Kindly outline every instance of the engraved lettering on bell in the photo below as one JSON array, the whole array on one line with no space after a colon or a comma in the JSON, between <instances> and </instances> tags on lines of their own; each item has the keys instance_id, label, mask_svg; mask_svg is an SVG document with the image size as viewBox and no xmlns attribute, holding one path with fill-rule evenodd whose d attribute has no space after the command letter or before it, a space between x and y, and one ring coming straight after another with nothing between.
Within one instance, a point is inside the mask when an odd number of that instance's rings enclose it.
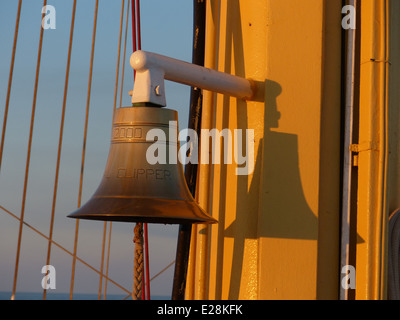
<instances>
[{"instance_id":1,"label":"engraved lettering on bell","mask_svg":"<svg viewBox=\"0 0 400 320\"><path fill-rule=\"evenodd\" d=\"M157 169L152 169L136 168L132 169L128 168L118 168L116 178L121 178L140 179L138 178L153 179L160 180L171 179L171 171L169 170Z\"/></svg>"}]
</instances>

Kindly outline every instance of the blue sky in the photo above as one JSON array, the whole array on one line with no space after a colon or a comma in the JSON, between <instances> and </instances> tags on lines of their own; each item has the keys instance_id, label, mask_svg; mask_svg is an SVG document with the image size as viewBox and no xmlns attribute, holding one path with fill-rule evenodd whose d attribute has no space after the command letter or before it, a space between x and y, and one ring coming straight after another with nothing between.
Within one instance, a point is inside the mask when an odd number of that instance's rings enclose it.
<instances>
[{"instance_id":1,"label":"blue sky","mask_svg":"<svg viewBox=\"0 0 400 320\"><path fill-rule=\"evenodd\" d=\"M46 3L56 8L56 30L44 30L43 46L34 126L25 213L25 221L45 234L49 232L57 153L73 0L53 0ZM54 240L72 252L76 221L65 216L76 209L77 205L82 147L89 71L95 0L78 0L74 36L58 187L54 227ZM23 1L3 158L0 174L0 205L20 217L32 105L43 1L39 0ZM101 180L108 154L113 109L121 7L121 1L100 0L99 5L92 87L91 94L82 203L88 200ZM142 49L190 62L192 51L192 0L147 0L141 2ZM22 246L17 291L41 291L41 267L46 264L47 241L24 226L22 237ZM133 224L113 223L109 277L131 291L133 260ZM0 128L3 120L18 0L0 1ZM0 291L11 291L12 287L18 235L18 221L0 209ZM175 258L177 226L149 225L150 268L151 276L158 272ZM103 234L103 222L81 221L79 232L78 256L96 268L100 269ZM167 105L179 112L180 130L187 127L190 87L166 81ZM72 257L52 245L51 265L55 265L57 286L55 292L69 292ZM99 285L99 275L77 262L77 273L75 281L75 292L97 293ZM133 86L133 72L129 64L129 58L132 52L131 27L129 24L122 106L130 105L129 91ZM172 288L173 267L151 283L152 295L170 295ZM122 293L120 289L109 283L108 293ZM120 98L118 89L117 105Z\"/></svg>"}]
</instances>

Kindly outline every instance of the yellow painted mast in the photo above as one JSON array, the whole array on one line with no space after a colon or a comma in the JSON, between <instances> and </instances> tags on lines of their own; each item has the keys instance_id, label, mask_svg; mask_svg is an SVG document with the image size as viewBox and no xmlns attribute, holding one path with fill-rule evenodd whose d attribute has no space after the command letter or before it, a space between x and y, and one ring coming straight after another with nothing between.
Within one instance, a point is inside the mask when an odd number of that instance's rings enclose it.
<instances>
[{"instance_id":1,"label":"yellow painted mast","mask_svg":"<svg viewBox=\"0 0 400 320\"><path fill-rule=\"evenodd\" d=\"M338 299L342 276L340 266L341 182L343 154L342 145L343 99L342 87L343 83L342 0L244 0L214 1L207 1L206 47L205 66L255 80L259 92L254 102L246 102L218 94L204 93L202 128L254 130L254 171L248 176L236 176L236 164L200 164L198 198L200 205L220 221L216 226L196 226L193 231L186 295L187 299ZM360 37L360 77L355 80L359 85L359 143L348 152L358 151L358 192L354 200L357 223L355 229L359 240L356 245L356 299L386 299L387 278L386 274L387 260L388 212L400 206L399 177L399 149L396 144L393 155L389 155L390 143L398 141L398 132L392 129L399 125L399 94L395 87L399 79L399 1L362 0L360 7L361 25L357 33ZM361 149L368 144L371 148Z\"/></svg>"}]
</instances>

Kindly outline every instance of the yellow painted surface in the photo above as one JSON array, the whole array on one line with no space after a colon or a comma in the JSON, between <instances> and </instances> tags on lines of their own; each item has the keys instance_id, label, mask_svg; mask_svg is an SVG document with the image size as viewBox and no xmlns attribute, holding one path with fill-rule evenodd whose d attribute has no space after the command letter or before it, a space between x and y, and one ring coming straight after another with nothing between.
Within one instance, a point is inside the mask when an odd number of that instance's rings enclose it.
<instances>
[{"instance_id":1,"label":"yellow painted surface","mask_svg":"<svg viewBox=\"0 0 400 320\"><path fill-rule=\"evenodd\" d=\"M359 143L369 143L376 147L359 153L359 180L357 218L357 232L365 241L357 244L356 268L357 274L356 299L387 299L387 293L388 215L400 207L399 170L400 166L399 135L400 116L399 112L400 98L399 92L400 70L400 23L400 2L394 0L376 1L370 0L361 2L362 25L361 40L360 110L360 116Z\"/></svg>"},{"instance_id":2,"label":"yellow painted surface","mask_svg":"<svg viewBox=\"0 0 400 320\"><path fill-rule=\"evenodd\" d=\"M267 53L268 79L275 82L266 93L266 111L274 105L281 114L276 127L265 128L264 143L264 154L259 227L263 232L260 236L260 277L259 299L337 299L338 273L336 266L338 262L339 226L339 157L340 73L340 14L340 1L269 1L269 9L271 20ZM282 93L273 92L278 84ZM275 94L276 100L271 99Z\"/></svg>"},{"instance_id":3,"label":"yellow painted surface","mask_svg":"<svg viewBox=\"0 0 400 320\"><path fill-rule=\"evenodd\" d=\"M364 241L357 243L356 266L356 299L382 299L386 298L387 221L388 217L387 198L387 161L388 157L387 134L389 125L387 121L387 80L389 64L385 61L389 59L388 52L388 41L387 8L389 1L366 0L361 2L361 59L360 89L359 144L368 143L375 147L359 152L358 163L359 176L358 183L357 233Z\"/></svg>"},{"instance_id":4,"label":"yellow painted surface","mask_svg":"<svg viewBox=\"0 0 400 320\"><path fill-rule=\"evenodd\" d=\"M202 128L254 129L255 172L248 176L235 175L236 164L200 166L198 202L220 222L209 229L199 225L193 238L188 280L187 299L336 299L338 295L339 235L340 131L340 41L341 1L301 0L231 0L208 2L206 54L206 66L255 80L259 89L256 101L246 102L224 96L205 93Z\"/></svg>"},{"instance_id":5,"label":"yellow painted surface","mask_svg":"<svg viewBox=\"0 0 400 320\"><path fill-rule=\"evenodd\" d=\"M236 164L200 165L198 199L203 207L220 221L216 226L194 226L188 278L187 299L337 299L341 280L339 267L340 221L340 179L341 67L341 13L342 0L226 0L208 2L207 17L206 66L215 69L255 80L259 91L254 101L246 102L208 92L204 93L202 128L254 129L255 169L249 176L235 176ZM361 4L360 49L359 107L358 144L351 151L357 153L358 174L356 207L357 225L356 263L356 299L385 299L387 287L387 261L388 215L400 206L400 111L400 60L400 3L396 0L362 0Z\"/></svg>"}]
</instances>

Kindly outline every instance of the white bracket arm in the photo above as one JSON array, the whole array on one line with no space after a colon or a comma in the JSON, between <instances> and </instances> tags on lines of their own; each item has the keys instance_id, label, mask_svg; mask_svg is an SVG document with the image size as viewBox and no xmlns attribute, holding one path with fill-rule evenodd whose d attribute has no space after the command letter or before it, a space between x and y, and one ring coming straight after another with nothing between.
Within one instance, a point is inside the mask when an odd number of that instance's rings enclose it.
<instances>
[{"instance_id":1,"label":"white bracket arm","mask_svg":"<svg viewBox=\"0 0 400 320\"><path fill-rule=\"evenodd\" d=\"M157 54L143 51L136 51L131 55L130 62L132 67L136 72L134 88L132 95L132 103L149 102L162 106L166 106L165 88L164 79L215 92L230 95L242 99L251 100L255 93L255 87L252 80L247 79L214 70L171 58Z\"/></svg>"}]
</instances>

